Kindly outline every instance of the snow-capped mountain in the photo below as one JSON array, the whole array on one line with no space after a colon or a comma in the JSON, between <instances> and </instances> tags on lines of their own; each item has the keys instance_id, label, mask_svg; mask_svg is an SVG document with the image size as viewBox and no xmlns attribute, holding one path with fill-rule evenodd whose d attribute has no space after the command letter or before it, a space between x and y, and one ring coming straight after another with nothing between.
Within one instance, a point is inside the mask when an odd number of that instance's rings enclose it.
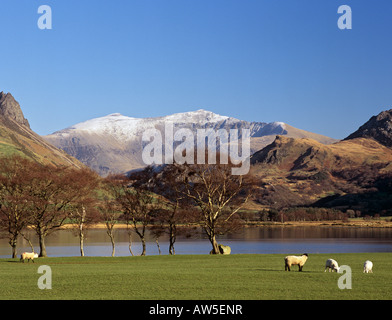
<instances>
[{"instance_id":1,"label":"snow-capped mountain","mask_svg":"<svg viewBox=\"0 0 392 320\"><path fill-rule=\"evenodd\" d=\"M219 115L212 112L201 109L200 110L153 118L133 118L116 113L79 123L44 137L49 142L62 149L102 175L110 173L124 172L145 166L142 160L142 134L149 129L158 129L164 137L165 124L171 123L175 130L186 127L196 133L196 129L211 129L215 130L223 129L227 130L234 129L250 129L251 141L251 153L255 152L273 141L276 135L280 135L308 137L311 135L314 139L324 143L332 143L334 140L324 136L314 134L294 128L282 122L265 123L261 122L249 122L226 116ZM240 139L242 130L238 130Z\"/></svg>"},{"instance_id":2,"label":"snow-capped mountain","mask_svg":"<svg viewBox=\"0 0 392 320\"><path fill-rule=\"evenodd\" d=\"M251 129L251 136L260 136L267 135L271 133L278 134L285 134L285 124L282 122L264 123L260 122L250 122L242 121L231 117L223 116L201 109L200 110L182 113L178 113L168 116L152 118L136 118L124 116L119 113L110 114L106 116L89 120L56 132L52 135L58 135L65 137L79 131L92 134L107 134L120 141L127 141L134 140L136 136L140 136L146 129L161 127L168 122L172 123L177 127L211 128L216 129L231 127L238 128L238 125Z\"/></svg>"}]
</instances>

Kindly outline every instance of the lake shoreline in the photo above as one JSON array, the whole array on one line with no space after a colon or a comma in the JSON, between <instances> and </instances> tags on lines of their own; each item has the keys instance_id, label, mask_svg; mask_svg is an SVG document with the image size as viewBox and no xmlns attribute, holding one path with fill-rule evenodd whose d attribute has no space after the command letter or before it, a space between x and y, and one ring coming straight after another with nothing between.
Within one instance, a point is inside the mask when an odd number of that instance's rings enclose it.
<instances>
[{"instance_id":1,"label":"lake shoreline","mask_svg":"<svg viewBox=\"0 0 392 320\"><path fill-rule=\"evenodd\" d=\"M305 252L309 254L316 253L392 252L392 228L379 226L389 226L389 221L374 224L379 221L371 221L373 228L356 218L356 221L343 223L339 221L309 222L265 223L256 225L249 224L238 230L218 237L219 243L230 246L233 253L259 253L263 254L272 253L294 253L299 254ZM75 229L71 229L71 224L47 237L46 246L48 256L80 256L80 245ZM211 251L211 245L200 227L191 235L185 232L188 228L183 226L178 235L175 248L177 254L205 254ZM87 235L84 245L86 256L111 256L112 248L105 225L101 223L85 230ZM147 255L159 254L159 249L163 252L168 252L169 244L168 234L164 233L159 239L159 248L154 234L149 227L146 232ZM129 236L125 224L118 223L115 232L116 256L129 255ZM133 229L132 234L132 253L138 256L141 252L141 241L135 234ZM10 247L5 238L0 243L0 256L6 258L9 254ZM38 239L36 233L31 228L26 236L31 240L34 246L38 248ZM18 245L21 251L30 249L30 245L23 237Z\"/></svg>"},{"instance_id":2,"label":"lake shoreline","mask_svg":"<svg viewBox=\"0 0 392 320\"><path fill-rule=\"evenodd\" d=\"M366 228L392 228L392 221L387 221L383 219L377 220L356 220L358 219L346 221L338 220L312 221L301 221L277 222L273 222L269 221L265 222L249 222L244 224L244 227L258 227L256 226L265 227L330 227L343 227ZM99 223L89 226L89 229L105 229L106 225L103 223ZM114 226L115 229L127 229L127 224L123 223L119 223ZM59 229L70 229L77 227L73 224L66 224ZM180 227L186 227L185 225ZM133 229L133 226L130 227Z\"/></svg>"},{"instance_id":3,"label":"lake shoreline","mask_svg":"<svg viewBox=\"0 0 392 320\"><path fill-rule=\"evenodd\" d=\"M362 227L369 228L392 228L392 222L384 220L369 220L371 221L364 220L350 221L333 220L329 221L296 221L282 222L284 223L278 222L260 222L252 224L253 223L246 224L246 226L266 226L271 227L275 226L280 227L323 227L323 226L328 227L359 227L364 228Z\"/></svg>"}]
</instances>

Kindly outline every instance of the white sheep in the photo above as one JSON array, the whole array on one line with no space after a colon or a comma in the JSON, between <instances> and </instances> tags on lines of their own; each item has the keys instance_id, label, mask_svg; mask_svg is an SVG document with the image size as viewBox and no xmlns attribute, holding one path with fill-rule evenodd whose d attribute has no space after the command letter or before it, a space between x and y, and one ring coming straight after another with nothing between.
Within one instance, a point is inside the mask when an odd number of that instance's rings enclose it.
<instances>
[{"instance_id":1,"label":"white sheep","mask_svg":"<svg viewBox=\"0 0 392 320\"><path fill-rule=\"evenodd\" d=\"M26 258L28 261L28 263L31 259L34 263L34 258L38 258L38 254L33 252L32 253L26 252L22 253L21 256L20 261L26 262L25 261Z\"/></svg>"},{"instance_id":2,"label":"white sheep","mask_svg":"<svg viewBox=\"0 0 392 320\"><path fill-rule=\"evenodd\" d=\"M364 266L363 273L370 273L368 272L372 273L373 264L370 260L366 260L368 261L365 261Z\"/></svg>"},{"instance_id":3,"label":"white sheep","mask_svg":"<svg viewBox=\"0 0 392 320\"><path fill-rule=\"evenodd\" d=\"M338 265L337 261L336 261L333 259L328 259L326 262L325 269L325 273L328 268L330 273L332 271L335 270L337 272L339 272L340 267Z\"/></svg>"},{"instance_id":4,"label":"white sheep","mask_svg":"<svg viewBox=\"0 0 392 320\"><path fill-rule=\"evenodd\" d=\"M308 258L308 254L306 253L305 253L301 256L287 256L284 258L285 262L285 271L290 271L291 266L294 265L298 265L299 267L299 271L302 271L302 269Z\"/></svg>"}]
</instances>

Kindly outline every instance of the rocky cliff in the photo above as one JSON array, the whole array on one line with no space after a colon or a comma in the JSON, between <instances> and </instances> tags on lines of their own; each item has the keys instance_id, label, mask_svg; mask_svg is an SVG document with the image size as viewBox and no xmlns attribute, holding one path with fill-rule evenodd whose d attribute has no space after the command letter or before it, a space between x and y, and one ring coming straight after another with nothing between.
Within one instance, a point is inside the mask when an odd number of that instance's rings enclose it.
<instances>
[{"instance_id":1,"label":"rocky cliff","mask_svg":"<svg viewBox=\"0 0 392 320\"><path fill-rule=\"evenodd\" d=\"M371 138L388 147L392 147L392 109L381 112L377 115L370 118L365 124L361 126L358 130L351 134L343 140L348 140L360 137Z\"/></svg>"},{"instance_id":2,"label":"rocky cliff","mask_svg":"<svg viewBox=\"0 0 392 320\"><path fill-rule=\"evenodd\" d=\"M84 165L74 158L63 151L57 148L46 141L40 136L31 130L28 120L25 117L19 104L12 95L9 93L0 92L0 156L9 156L14 154L18 154L41 163L49 163L59 167L59 165L74 166L80 168L84 166Z\"/></svg>"},{"instance_id":3,"label":"rocky cliff","mask_svg":"<svg viewBox=\"0 0 392 320\"><path fill-rule=\"evenodd\" d=\"M11 119L18 123L27 127L30 128L30 126L28 120L24 118L24 116L19 104L10 93L6 93L2 92L0 92L0 115L4 117L4 118Z\"/></svg>"}]
</instances>

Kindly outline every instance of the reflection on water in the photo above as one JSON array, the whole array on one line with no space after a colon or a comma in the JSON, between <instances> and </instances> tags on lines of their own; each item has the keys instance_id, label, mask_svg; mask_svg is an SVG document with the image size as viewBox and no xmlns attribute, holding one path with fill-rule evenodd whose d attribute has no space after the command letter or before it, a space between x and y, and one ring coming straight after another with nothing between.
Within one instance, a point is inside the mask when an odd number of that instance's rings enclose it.
<instances>
[{"instance_id":1,"label":"reflection on water","mask_svg":"<svg viewBox=\"0 0 392 320\"><path fill-rule=\"evenodd\" d=\"M384 228L360 228L338 227L247 227L236 233L219 237L218 242L231 246L233 254L258 253L305 253L372 252L392 252L392 229ZM71 231L61 230L47 237L46 242L48 256L80 256L79 240ZM89 231L84 247L86 256L111 256L111 244L105 229L94 229ZM208 254L212 247L203 234L199 233L189 238L179 236L175 245L176 254ZM116 256L130 256L128 239L128 235L125 229L115 229ZM147 255L154 255L159 254L155 239L151 234L147 234ZM7 239L0 239L0 257L10 257L11 250ZM135 255L141 255L141 245L137 236L133 233L132 240L132 250ZM166 234L159 238L161 254L168 254L168 238ZM18 252L30 251L28 244L25 240L21 238L18 245ZM39 250L38 241L33 231L28 234L37 252Z\"/></svg>"}]
</instances>

